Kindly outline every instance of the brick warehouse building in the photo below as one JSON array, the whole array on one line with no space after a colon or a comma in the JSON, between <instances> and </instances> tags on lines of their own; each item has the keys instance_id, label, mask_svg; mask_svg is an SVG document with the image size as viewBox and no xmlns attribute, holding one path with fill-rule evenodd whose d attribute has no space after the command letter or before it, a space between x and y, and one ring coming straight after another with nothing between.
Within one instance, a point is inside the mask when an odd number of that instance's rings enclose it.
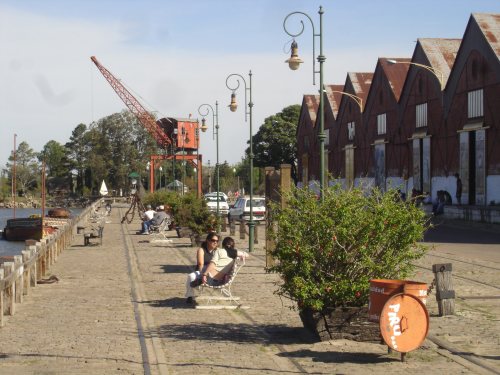
<instances>
[{"instance_id":1,"label":"brick warehouse building","mask_svg":"<svg viewBox=\"0 0 500 375\"><path fill-rule=\"evenodd\" d=\"M500 201L500 14L472 14L462 39L418 39L412 58L379 58L374 73L348 73L345 84L325 86L325 131L328 137L325 147L330 184L337 182L347 186L378 186L383 189L393 186L410 193L414 189L424 192L429 191L434 198L438 190L445 190L454 198L456 187L455 173L459 173L463 184L462 203L482 205ZM317 96L314 102L304 100L297 130L298 168L300 185L305 185L317 180L319 163L317 135L319 116L311 114L318 109ZM347 93L332 95L333 90Z\"/></svg>"}]
</instances>

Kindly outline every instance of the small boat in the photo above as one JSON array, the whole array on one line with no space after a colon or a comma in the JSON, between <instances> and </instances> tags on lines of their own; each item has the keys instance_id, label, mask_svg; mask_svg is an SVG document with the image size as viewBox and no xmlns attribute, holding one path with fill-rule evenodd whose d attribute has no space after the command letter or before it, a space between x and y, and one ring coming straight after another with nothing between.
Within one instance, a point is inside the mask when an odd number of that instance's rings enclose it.
<instances>
[{"instance_id":1,"label":"small boat","mask_svg":"<svg viewBox=\"0 0 500 375\"><path fill-rule=\"evenodd\" d=\"M71 212L69 209L60 207L58 208L54 208L49 210L47 216L51 218L67 218L71 217Z\"/></svg>"},{"instance_id":2,"label":"small boat","mask_svg":"<svg viewBox=\"0 0 500 375\"><path fill-rule=\"evenodd\" d=\"M39 240L43 238L42 218L17 218L15 219L9 219L3 232L3 236L6 240L11 241L24 241L30 239Z\"/></svg>"}]
</instances>

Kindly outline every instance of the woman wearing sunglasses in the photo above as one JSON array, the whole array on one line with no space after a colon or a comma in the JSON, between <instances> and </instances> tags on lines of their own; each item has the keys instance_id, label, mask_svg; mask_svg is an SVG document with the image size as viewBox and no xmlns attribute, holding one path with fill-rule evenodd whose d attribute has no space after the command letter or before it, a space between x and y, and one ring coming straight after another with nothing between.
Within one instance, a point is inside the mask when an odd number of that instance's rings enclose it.
<instances>
[{"instance_id":1,"label":"woman wearing sunglasses","mask_svg":"<svg viewBox=\"0 0 500 375\"><path fill-rule=\"evenodd\" d=\"M188 275L186 283L186 292L185 296L187 297L186 303L192 303L193 298L194 294L193 288L201 284L201 274L204 273L209 264L212 259L214 253L218 246L219 240L219 236L214 232L210 232L207 236L205 241L201 245L201 246L197 251L197 257L196 271L189 274Z\"/></svg>"}]
</instances>

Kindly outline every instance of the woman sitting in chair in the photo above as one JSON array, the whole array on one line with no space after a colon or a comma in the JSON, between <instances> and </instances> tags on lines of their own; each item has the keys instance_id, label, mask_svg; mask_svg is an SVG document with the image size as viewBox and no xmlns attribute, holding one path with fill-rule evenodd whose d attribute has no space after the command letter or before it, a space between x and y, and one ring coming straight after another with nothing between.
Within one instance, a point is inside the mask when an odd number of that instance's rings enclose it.
<instances>
[{"instance_id":1,"label":"woman sitting in chair","mask_svg":"<svg viewBox=\"0 0 500 375\"><path fill-rule=\"evenodd\" d=\"M222 243L223 248L217 248L214 252L208 266L204 268L201 272L190 274L189 276L196 274L196 277L189 283L189 287L186 292L187 299L187 303L192 303L192 298L194 294L193 288L203 284L207 284L212 286L223 285L226 281L226 275L228 275L233 267L233 261L238 257L244 258L248 257L248 253L234 249L235 241L230 237L226 237Z\"/></svg>"},{"instance_id":2,"label":"woman sitting in chair","mask_svg":"<svg viewBox=\"0 0 500 375\"><path fill-rule=\"evenodd\" d=\"M201 245L201 246L197 251L197 257L196 271L189 274L188 275L186 283L186 291L187 303L192 303L193 291L192 287L199 285L200 284L194 285L197 280L201 280L201 273L205 272L205 271L209 264L218 245L219 239L217 233L211 231L207 236L205 241Z\"/></svg>"}]
</instances>

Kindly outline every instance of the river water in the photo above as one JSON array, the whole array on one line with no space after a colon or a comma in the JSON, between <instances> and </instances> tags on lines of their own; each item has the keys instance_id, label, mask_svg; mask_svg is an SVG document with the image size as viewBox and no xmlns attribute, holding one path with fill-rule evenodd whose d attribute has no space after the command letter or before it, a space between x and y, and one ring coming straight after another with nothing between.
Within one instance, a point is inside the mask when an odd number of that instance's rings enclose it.
<instances>
[{"instance_id":1,"label":"river water","mask_svg":"<svg viewBox=\"0 0 500 375\"><path fill-rule=\"evenodd\" d=\"M0 234L0 256L7 255L19 255L25 246L24 241L5 241ZM16 208L16 218L21 218L28 217L33 214L41 214L41 209ZM0 209L0 230L4 230L7 220L12 218L12 209ZM81 209L71 209L72 215L78 215L81 211ZM48 209L46 208L45 212L47 213Z\"/></svg>"}]
</instances>

